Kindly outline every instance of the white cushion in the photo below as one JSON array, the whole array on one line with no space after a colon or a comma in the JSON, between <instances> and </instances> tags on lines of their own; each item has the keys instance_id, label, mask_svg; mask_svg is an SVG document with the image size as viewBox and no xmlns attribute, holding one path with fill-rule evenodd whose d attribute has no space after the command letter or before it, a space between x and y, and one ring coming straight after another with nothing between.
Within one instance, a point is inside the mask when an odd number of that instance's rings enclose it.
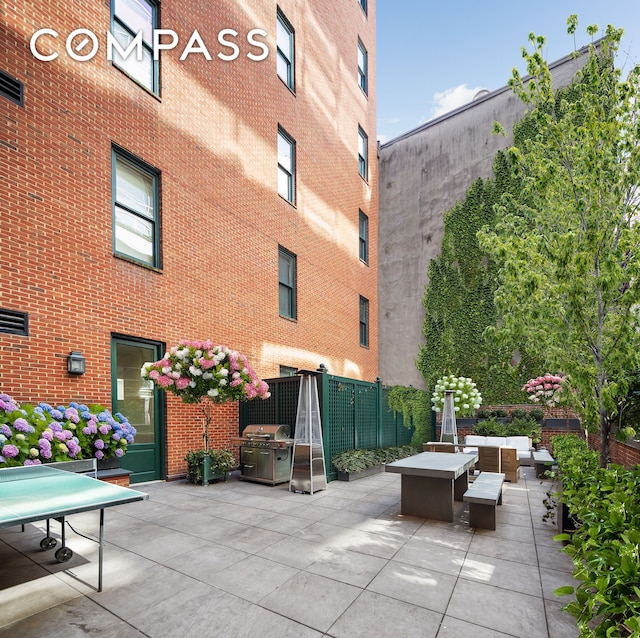
<instances>
[{"instance_id":1,"label":"white cushion","mask_svg":"<svg viewBox=\"0 0 640 638\"><path fill-rule=\"evenodd\" d=\"M465 435L465 446L474 447L481 445L485 445L485 439L486 437L478 435Z\"/></svg>"},{"instance_id":2,"label":"white cushion","mask_svg":"<svg viewBox=\"0 0 640 638\"><path fill-rule=\"evenodd\" d=\"M517 449L523 451L530 451L531 444L528 436L511 436L506 438L506 445Z\"/></svg>"},{"instance_id":3,"label":"white cushion","mask_svg":"<svg viewBox=\"0 0 640 638\"><path fill-rule=\"evenodd\" d=\"M506 437L488 436L485 437L485 441L484 445L489 446L494 446L498 447L507 445L507 441Z\"/></svg>"}]
</instances>

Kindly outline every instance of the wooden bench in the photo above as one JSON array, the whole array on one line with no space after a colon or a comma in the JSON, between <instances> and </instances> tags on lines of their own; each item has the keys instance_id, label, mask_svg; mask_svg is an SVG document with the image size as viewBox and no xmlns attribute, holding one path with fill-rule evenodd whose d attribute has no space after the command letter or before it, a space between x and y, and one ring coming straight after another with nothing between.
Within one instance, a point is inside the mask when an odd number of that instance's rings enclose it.
<instances>
[{"instance_id":1,"label":"wooden bench","mask_svg":"<svg viewBox=\"0 0 640 638\"><path fill-rule=\"evenodd\" d=\"M539 451L534 451L533 454L535 474L536 478L543 478L546 470L556 462L547 450L541 450Z\"/></svg>"},{"instance_id":2,"label":"wooden bench","mask_svg":"<svg viewBox=\"0 0 640 638\"><path fill-rule=\"evenodd\" d=\"M505 474L501 473L487 472L481 472L463 495L463 501L469 502L469 525L473 527L494 530L496 529L496 506L502 504L502 486L505 479Z\"/></svg>"}]
</instances>

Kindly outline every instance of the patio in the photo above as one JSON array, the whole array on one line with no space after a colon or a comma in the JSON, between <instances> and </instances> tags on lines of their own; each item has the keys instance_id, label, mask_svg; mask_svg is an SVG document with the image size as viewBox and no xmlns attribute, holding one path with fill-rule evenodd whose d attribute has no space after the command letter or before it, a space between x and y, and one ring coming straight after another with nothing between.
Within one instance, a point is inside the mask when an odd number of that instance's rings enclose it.
<instances>
[{"instance_id":1,"label":"patio","mask_svg":"<svg viewBox=\"0 0 640 638\"><path fill-rule=\"evenodd\" d=\"M68 543L75 553L69 564L56 563L51 553L38 549L45 523L0 531L0 637L172 637L176 636L290 638L382 638L386 637L455 638L468 634L478 638L573 638L579 633L552 590L571 583L572 562L552 539L556 527L541 520L547 482L535 478L533 468L526 466L518 484L505 483L503 505L498 510L496 531L469 529L467 505L456 502L455 521L450 523L400 516L400 475L383 473L353 482L330 482L327 489L313 495L289 493L287 483L273 487L236 480L203 487L180 482L139 484L134 487L149 494L149 500L107 510L105 516L104 592L95 592L98 545L68 531ZM73 527L90 535L97 533L97 512L71 517ZM51 523L56 536L60 525Z\"/></svg>"}]
</instances>

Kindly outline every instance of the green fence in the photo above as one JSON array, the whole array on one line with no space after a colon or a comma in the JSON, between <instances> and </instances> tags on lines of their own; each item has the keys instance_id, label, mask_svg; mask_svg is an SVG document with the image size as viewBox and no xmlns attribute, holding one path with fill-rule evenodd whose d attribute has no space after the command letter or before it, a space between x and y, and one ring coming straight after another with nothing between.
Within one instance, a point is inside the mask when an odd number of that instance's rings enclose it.
<instances>
[{"instance_id":1,"label":"green fence","mask_svg":"<svg viewBox=\"0 0 640 638\"><path fill-rule=\"evenodd\" d=\"M321 367L317 377L325 456L328 481L337 478L330 461L334 455L345 450L360 448L382 448L409 445L415 428L404 427L402 413L395 414L388 405L387 398L389 390L380 381L368 382L330 375ZM299 376L268 379L271 397L266 400L244 402L240 404L240 433L248 424L274 424L289 425L292 437L294 433L300 382Z\"/></svg>"}]
</instances>

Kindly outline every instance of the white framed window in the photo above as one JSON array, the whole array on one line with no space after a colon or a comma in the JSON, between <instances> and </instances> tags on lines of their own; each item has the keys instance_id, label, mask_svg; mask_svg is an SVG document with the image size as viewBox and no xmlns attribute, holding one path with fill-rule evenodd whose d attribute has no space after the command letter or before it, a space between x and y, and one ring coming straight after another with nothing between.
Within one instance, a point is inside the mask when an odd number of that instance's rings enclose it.
<instances>
[{"instance_id":1,"label":"white framed window","mask_svg":"<svg viewBox=\"0 0 640 638\"><path fill-rule=\"evenodd\" d=\"M125 60L114 46L113 52L113 63L133 79L153 93L159 94L159 61L153 59L153 31L157 26L158 5L152 0L111 0L111 32L122 49L126 50L138 33L142 34L141 59L138 59L136 47L127 56Z\"/></svg>"},{"instance_id":2,"label":"white framed window","mask_svg":"<svg viewBox=\"0 0 640 638\"><path fill-rule=\"evenodd\" d=\"M279 292L279 314L284 317L295 319L297 310L296 305L296 267L297 259L295 255L281 246L278 247L278 270Z\"/></svg>"},{"instance_id":3,"label":"white framed window","mask_svg":"<svg viewBox=\"0 0 640 638\"><path fill-rule=\"evenodd\" d=\"M358 38L358 83L363 92L367 95L368 89L367 73L368 59L367 50Z\"/></svg>"},{"instance_id":4,"label":"white framed window","mask_svg":"<svg viewBox=\"0 0 640 638\"><path fill-rule=\"evenodd\" d=\"M361 177L366 180L368 179L368 137L362 128L359 125L358 130L358 171Z\"/></svg>"},{"instance_id":5,"label":"white framed window","mask_svg":"<svg viewBox=\"0 0 640 638\"><path fill-rule=\"evenodd\" d=\"M278 8L277 15L276 33L277 55L276 65L277 69L277 74L288 87L293 91L295 88L294 65L294 32L293 28L282 12Z\"/></svg>"},{"instance_id":6,"label":"white framed window","mask_svg":"<svg viewBox=\"0 0 640 638\"><path fill-rule=\"evenodd\" d=\"M280 127L278 127L277 145L278 167L278 191L279 195L291 203L295 204L295 141Z\"/></svg>"},{"instance_id":7,"label":"white framed window","mask_svg":"<svg viewBox=\"0 0 640 638\"><path fill-rule=\"evenodd\" d=\"M160 267L159 243L159 171L121 150L114 148L112 153L113 177L112 189L113 197L113 247L116 254L122 255L151 267Z\"/></svg>"}]
</instances>

